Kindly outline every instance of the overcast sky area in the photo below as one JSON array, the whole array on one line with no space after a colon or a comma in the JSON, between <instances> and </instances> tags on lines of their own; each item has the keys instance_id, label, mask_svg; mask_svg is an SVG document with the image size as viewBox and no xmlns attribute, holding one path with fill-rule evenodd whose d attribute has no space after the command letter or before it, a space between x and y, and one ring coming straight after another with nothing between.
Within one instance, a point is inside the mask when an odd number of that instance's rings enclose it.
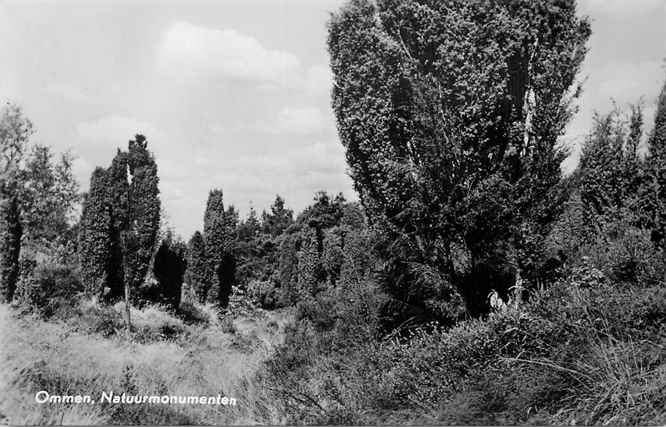
<instances>
[{"instance_id":1,"label":"overcast sky area","mask_svg":"<svg viewBox=\"0 0 666 427\"><path fill-rule=\"evenodd\" d=\"M186 238L201 226L206 199L210 188L223 188L226 204L233 204L245 215L251 204L259 211L268 207L278 192L296 212L309 204L315 191L343 192L349 199L355 199L330 105L330 76L326 46L326 23L330 14L344 2L339 0L263 0L177 1L6 1L0 0L0 99L18 103L37 128L33 141L51 146L57 151L72 150L77 156L75 170L84 191L88 186L90 174L95 166L107 167L119 146L124 148L135 133L145 133L158 164L163 207L168 224ZM578 9L592 19L593 33L582 75L586 80L578 114L569 127L565 141L576 145L590 128L594 111L608 112L613 98L621 107L643 96L649 127L655 110L656 98L666 75L666 0L580 0ZM569 169L575 162L575 155L564 167Z\"/></svg>"}]
</instances>

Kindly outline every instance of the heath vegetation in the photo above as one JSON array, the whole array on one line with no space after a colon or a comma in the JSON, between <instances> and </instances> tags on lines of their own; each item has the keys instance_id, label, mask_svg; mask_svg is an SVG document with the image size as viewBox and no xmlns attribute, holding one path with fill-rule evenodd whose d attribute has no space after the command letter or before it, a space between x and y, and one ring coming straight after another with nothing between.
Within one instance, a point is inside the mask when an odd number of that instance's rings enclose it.
<instances>
[{"instance_id":1,"label":"heath vegetation","mask_svg":"<svg viewBox=\"0 0 666 427\"><path fill-rule=\"evenodd\" d=\"M626 107L611 105L591 123L576 170L564 176L560 165L570 152L560 142L581 90L579 73L592 29L589 20L576 14L576 1L351 0L329 18L328 47L333 75L332 106L359 202L320 190L306 209L294 213L279 194L269 209L241 216L219 187L210 190L200 230L184 239L162 225L159 174L147 137L138 134L104 166L93 170L88 191L81 196L69 153L59 155L31 141L33 125L17 105L7 104L0 114L0 285L2 340L0 355L0 415L13 424L590 424L665 425L666 413L666 85L659 94L654 122L645 123L643 101ZM151 405L37 405L32 397L38 389L61 394L87 394L110 390L147 394L223 394L238 399L238 407Z\"/></svg>"}]
</instances>

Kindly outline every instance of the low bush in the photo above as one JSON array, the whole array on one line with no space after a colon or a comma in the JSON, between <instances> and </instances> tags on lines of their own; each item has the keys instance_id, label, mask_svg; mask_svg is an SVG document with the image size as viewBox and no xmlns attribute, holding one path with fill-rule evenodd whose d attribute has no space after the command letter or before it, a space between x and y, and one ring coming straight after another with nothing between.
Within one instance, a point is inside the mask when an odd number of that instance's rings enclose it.
<instances>
[{"instance_id":1,"label":"low bush","mask_svg":"<svg viewBox=\"0 0 666 427\"><path fill-rule=\"evenodd\" d=\"M280 289L276 287L274 281L270 280L252 280L248 285L248 295L256 305L262 308L271 310L282 306Z\"/></svg>"},{"instance_id":2,"label":"low bush","mask_svg":"<svg viewBox=\"0 0 666 427\"><path fill-rule=\"evenodd\" d=\"M313 316L302 316L300 321L288 329L286 342L267 365L270 380L286 404L290 423L309 423L376 424L380 423L459 424L520 424L581 423L662 424L666 419L663 396L666 385L663 325L666 321L666 289L662 286L631 286L614 280L588 262L567 272L566 277L551 287L534 293L526 304L518 306L512 303L482 319L464 321L449 329L433 324L420 326L403 334L379 340L357 322L356 317L335 312L335 326L323 332Z\"/></svg>"},{"instance_id":3,"label":"low bush","mask_svg":"<svg viewBox=\"0 0 666 427\"><path fill-rule=\"evenodd\" d=\"M604 232L599 234L593 242L583 247L581 259L586 259L602 271L611 279L616 282L628 282L638 284L642 286L649 286L661 283L666 283L666 255L662 249L658 249L651 240L651 231L628 226L622 223L613 222L604 227Z\"/></svg>"},{"instance_id":4,"label":"low bush","mask_svg":"<svg viewBox=\"0 0 666 427\"><path fill-rule=\"evenodd\" d=\"M207 325L211 323L216 314L212 313L203 306L190 300L182 301L176 313L186 324L198 324Z\"/></svg>"},{"instance_id":5,"label":"low bush","mask_svg":"<svg viewBox=\"0 0 666 427\"><path fill-rule=\"evenodd\" d=\"M77 297L84 289L77 272L72 266L53 263L38 264L30 260L23 260L21 277L18 284L16 295L18 302L26 309L47 318L52 316L60 310L67 309L72 306Z\"/></svg>"}]
</instances>

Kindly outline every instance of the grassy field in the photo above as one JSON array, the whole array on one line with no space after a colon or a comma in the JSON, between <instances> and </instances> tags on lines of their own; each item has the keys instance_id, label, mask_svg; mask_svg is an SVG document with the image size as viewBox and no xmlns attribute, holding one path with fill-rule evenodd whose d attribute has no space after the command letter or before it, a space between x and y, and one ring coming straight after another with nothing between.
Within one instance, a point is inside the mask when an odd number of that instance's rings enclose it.
<instances>
[{"instance_id":1,"label":"grassy field","mask_svg":"<svg viewBox=\"0 0 666 427\"><path fill-rule=\"evenodd\" d=\"M0 305L0 335L4 341L0 353L0 417L5 423L19 424L230 424L278 423L282 421L280 413L254 377L263 362L283 339L285 326L290 316L285 312L265 312L258 310L231 318L218 319L209 307L197 307L197 321L187 323L157 306L132 311L134 330L129 338L122 330L121 311L124 306L104 307L83 299L64 320L51 319L47 321L28 315L20 315L14 307ZM50 394L85 395L100 396L102 391L121 393L171 395L224 395L238 399L236 407L215 405L107 404L39 404L35 402L35 392L46 389Z\"/></svg>"}]
</instances>

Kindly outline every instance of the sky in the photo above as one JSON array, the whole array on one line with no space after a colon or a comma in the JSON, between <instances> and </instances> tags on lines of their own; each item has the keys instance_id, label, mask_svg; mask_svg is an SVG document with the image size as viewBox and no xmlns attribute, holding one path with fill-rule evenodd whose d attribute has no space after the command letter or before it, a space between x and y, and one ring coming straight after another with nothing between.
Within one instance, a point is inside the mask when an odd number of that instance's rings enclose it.
<instances>
[{"instance_id":1,"label":"sky","mask_svg":"<svg viewBox=\"0 0 666 427\"><path fill-rule=\"evenodd\" d=\"M11 100L22 107L35 126L34 142L51 146L57 151L71 150L77 157L74 169L83 190L87 189L91 171L97 166L107 167L118 148L124 148L136 132L146 135L158 165L165 224L185 237L201 227L208 190L222 188L226 204L232 204L245 215L251 206L260 211L268 208L277 193L283 196L296 212L311 203L314 191L324 189L356 200L330 106L331 79L326 48L326 24L330 13L342 5L344 0L220 0L216 1L116 0L0 0L0 100ZM579 0L579 13L590 16L593 32L581 76L585 81L579 110L561 141L574 147L574 153L562 167L569 171L575 164L579 145L590 128L594 111L609 112L613 99L620 107L643 98L648 124L653 117L658 93L666 75L666 0Z\"/></svg>"}]
</instances>

